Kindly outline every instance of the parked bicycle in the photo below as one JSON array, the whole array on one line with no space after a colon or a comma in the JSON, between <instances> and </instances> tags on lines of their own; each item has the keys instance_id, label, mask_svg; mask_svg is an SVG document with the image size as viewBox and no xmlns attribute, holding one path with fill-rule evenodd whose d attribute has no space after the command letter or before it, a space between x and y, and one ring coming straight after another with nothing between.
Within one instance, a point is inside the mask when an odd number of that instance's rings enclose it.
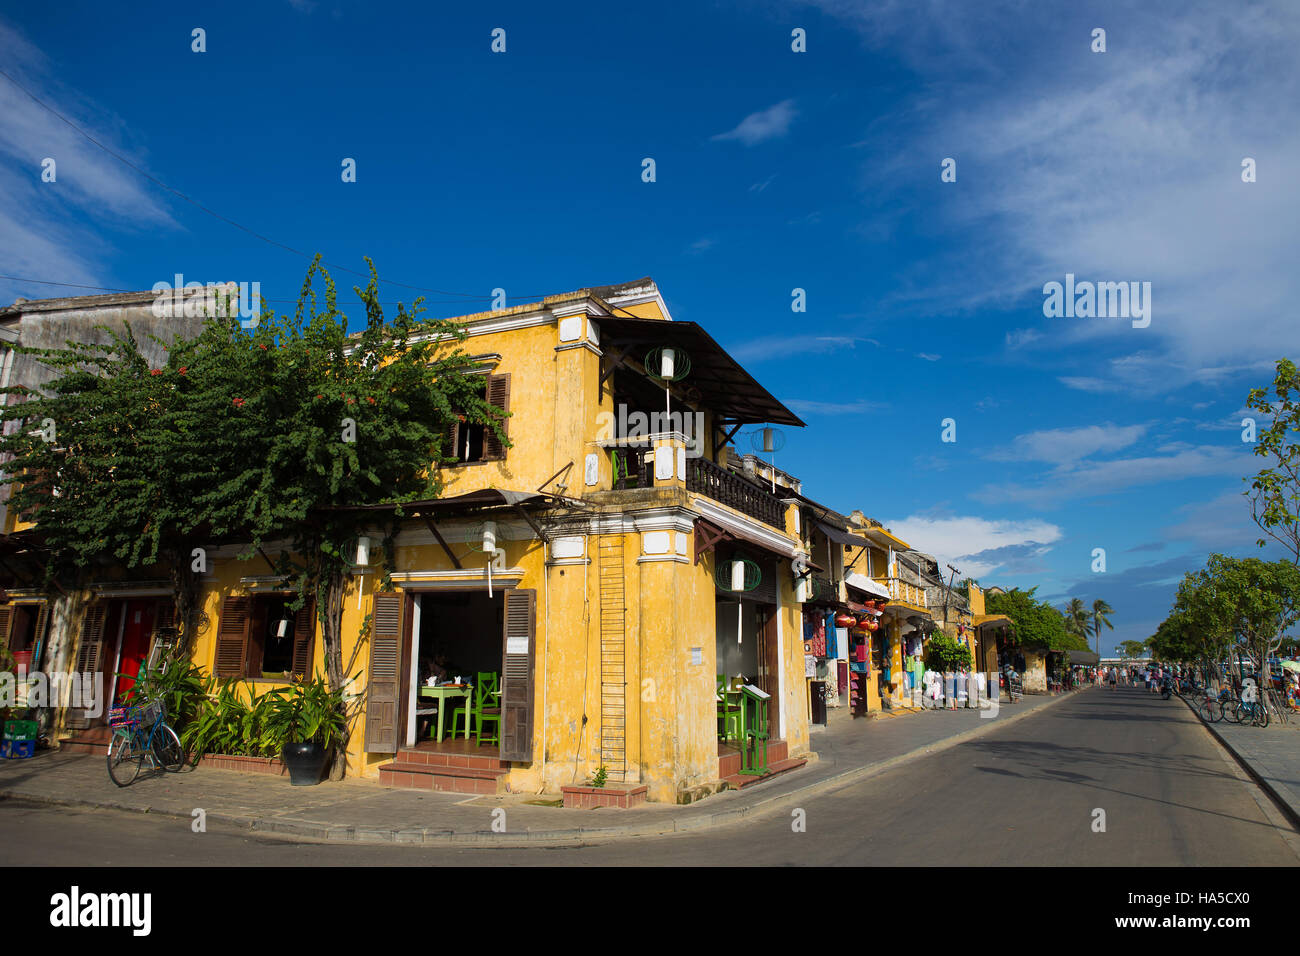
<instances>
[{"instance_id":1,"label":"parked bicycle","mask_svg":"<svg viewBox=\"0 0 1300 956\"><path fill-rule=\"evenodd\" d=\"M151 699L135 706L113 708L109 713L109 724L114 729L107 757L108 774L118 787L128 786L135 780L147 759L153 767L169 772L178 772L184 767L185 753L177 734L166 722L165 706L161 700Z\"/></svg>"}]
</instances>

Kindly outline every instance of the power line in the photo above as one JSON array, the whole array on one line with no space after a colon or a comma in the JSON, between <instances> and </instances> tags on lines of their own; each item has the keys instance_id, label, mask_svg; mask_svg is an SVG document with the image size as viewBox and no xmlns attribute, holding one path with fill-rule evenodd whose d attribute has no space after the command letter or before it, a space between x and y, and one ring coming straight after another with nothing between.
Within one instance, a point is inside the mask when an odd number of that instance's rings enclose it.
<instances>
[{"instance_id":1,"label":"power line","mask_svg":"<svg viewBox=\"0 0 1300 956\"><path fill-rule=\"evenodd\" d=\"M268 244L311 261L314 256L273 239L239 223L217 212L157 178L98 140L71 120L39 98L5 71L0 70L2 76L39 106L54 116L98 148L159 187L174 195L203 212ZM412 285L389 279L379 279L378 281L419 292L428 292L451 297L455 300L479 300L494 298L488 295L454 292ZM370 275L347 267L322 261L332 271L345 272L369 280ZM516 296L525 301L545 299L549 294Z\"/></svg>"},{"instance_id":2,"label":"power line","mask_svg":"<svg viewBox=\"0 0 1300 956\"><path fill-rule=\"evenodd\" d=\"M79 289L109 293L137 293L145 290L107 287L37 279L0 274L0 280L7 280L15 282ZM276 298L259 296L261 301L279 303L297 303L297 298ZM425 299L425 303L440 304L467 304L462 300L431 300ZM388 307L395 307L399 305L407 305L411 303L389 302L380 302L379 304ZM365 304L359 300L348 300L342 304ZM527 300L515 304L525 304Z\"/></svg>"}]
</instances>

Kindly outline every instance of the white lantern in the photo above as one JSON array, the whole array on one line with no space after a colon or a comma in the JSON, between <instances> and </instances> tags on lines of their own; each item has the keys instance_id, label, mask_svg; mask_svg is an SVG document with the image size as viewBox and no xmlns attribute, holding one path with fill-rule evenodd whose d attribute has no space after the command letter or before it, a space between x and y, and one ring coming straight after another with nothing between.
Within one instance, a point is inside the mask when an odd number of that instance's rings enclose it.
<instances>
[{"instance_id":1,"label":"white lantern","mask_svg":"<svg viewBox=\"0 0 1300 956\"><path fill-rule=\"evenodd\" d=\"M279 621L277 633L277 638L282 639L287 636L289 624L290 623L288 618L283 618Z\"/></svg>"},{"instance_id":2,"label":"white lantern","mask_svg":"<svg viewBox=\"0 0 1300 956\"><path fill-rule=\"evenodd\" d=\"M770 427L764 427L762 430L762 448L765 453L774 453L776 449L773 429Z\"/></svg>"},{"instance_id":3,"label":"white lantern","mask_svg":"<svg viewBox=\"0 0 1300 956\"><path fill-rule=\"evenodd\" d=\"M669 348L663 348L661 352L661 377L665 380L673 380L675 372L675 353L673 349Z\"/></svg>"},{"instance_id":4,"label":"white lantern","mask_svg":"<svg viewBox=\"0 0 1300 956\"><path fill-rule=\"evenodd\" d=\"M368 566L369 562L369 549L370 543L368 537L362 536L358 538L356 553L356 565L360 567Z\"/></svg>"},{"instance_id":5,"label":"white lantern","mask_svg":"<svg viewBox=\"0 0 1300 956\"><path fill-rule=\"evenodd\" d=\"M491 555L496 549L496 539L497 527L494 521L485 521L483 528L482 548L484 552Z\"/></svg>"},{"instance_id":6,"label":"white lantern","mask_svg":"<svg viewBox=\"0 0 1300 956\"><path fill-rule=\"evenodd\" d=\"M743 560L734 560L731 566L731 590L736 591L742 591L745 587L745 564Z\"/></svg>"}]
</instances>

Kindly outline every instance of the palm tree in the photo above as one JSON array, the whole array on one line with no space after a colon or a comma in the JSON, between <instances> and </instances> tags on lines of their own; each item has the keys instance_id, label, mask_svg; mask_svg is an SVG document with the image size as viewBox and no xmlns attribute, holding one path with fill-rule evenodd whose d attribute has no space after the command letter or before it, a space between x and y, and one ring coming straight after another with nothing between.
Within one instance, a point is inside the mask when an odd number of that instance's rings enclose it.
<instances>
[{"instance_id":1,"label":"palm tree","mask_svg":"<svg viewBox=\"0 0 1300 956\"><path fill-rule=\"evenodd\" d=\"M1082 637L1086 637L1088 626L1088 613L1086 607L1080 599L1073 597L1063 613L1065 619L1066 629L1071 634Z\"/></svg>"},{"instance_id":2,"label":"palm tree","mask_svg":"<svg viewBox=\"0 0 1300 956\"><path fill-rule=\"evenodd\" d=\"M1095 599L1092 606L1091 619L1092 628L1095 632L1097 653L1100 659L1100 634L1103 626L1109 629L1114 629L1107 616L1114 613L1113 609L1103 599Z\"/></svg>"}]
</instances>

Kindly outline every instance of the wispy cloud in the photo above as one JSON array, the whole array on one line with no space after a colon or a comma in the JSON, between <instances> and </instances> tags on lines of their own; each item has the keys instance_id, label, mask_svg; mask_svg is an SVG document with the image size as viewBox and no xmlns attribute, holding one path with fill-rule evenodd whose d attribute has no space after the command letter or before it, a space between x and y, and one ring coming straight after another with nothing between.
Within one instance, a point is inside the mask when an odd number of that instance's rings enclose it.
<instances>
[{"instance_id":1,"label":"wispy cloud","mask_svg":"<svg viewBox=\"0 0 1300 956\"><path fill-rule=\"evenodd\" d=\"M116 225L175 226L165 208L148 192L140 176L110 157L6 80L0 79L0 174L7 185L0 192L0 261L11 274L91 285L106 285L102 259L109 251L87 221L111 221ZM13 75L40 99L125 156L137 151L122 143L125 133L120 126L108 126L85 117L102 117L107 112L55 80L56 68L12 26L0 21L0 58ZM5 282L0 287L14 295L49 296L49 287L28 288ZM42 181L43 161L53 159L55 182Z\"/></svg>"},{"instance_id":2,"label":"wispy cloud","mask_svg":"<svg viewBox=\"0 0 1300 956\"><path fill-rule=\"evenodd\" d=\"M751 146L786 135L790 126L797 114L793 99L787 99L768 108L751 114L743 119L735 128L711 137L715 141L725 141L736 140L747 146Z\"/></svg>"},{"instance_id":3,"label":"wispy cloud","mask_svg":"<svg viewBox=\"0 0 1300 956\"><path fill-rule=\"evenodd\" d=\"M717 245L717 240L707 237L696 240L688 246L686 252L690 255L699 255L711 249Z\"/></svg>"},{"instance_id":4,"label":"wispy cloud","mask_svg":"<svg viewBox=\"0 0 1300 956\"><path fill-rule=\"evenodd\" d=\"M976 516L937 517L926 515L913 515L909 517L882 522L895 534L919 550L935 555L942 563L956 563L964 576L981 577L1012 564L1022 566L1027 559L1039 557L1062 537L1062 529L1057 525L1041 520L1017 521L988 519Z\"/></svg>"},{"instance_id":5,"label":"wispy cloud","mask_svg":"<svg viewBox=\"0 0 1300 956\"><path fill-rule=\"evenodd\" d=\"M1010 447L996 450L985 456L992 460L1005 461L1037 461L1055 464L1071 463L1098 453L1114 452L1132 445L1144 435L1147 429L1146 425L1119 426L1107 424L1036 431L1016 436Z\"/></svg>"},{"instance_id":6,"label":"wispy cloud","mask_svg":"<svg viewBox=\"0 0 1300 956\"><path fill-rule=\"evenodd\" d=\"M757 362L800 354L830 353L853 348L860 342L878 347L880 343L873 339L853 336L831 335L812 335L784 336L767 336L742 343L729 349L730 354L740 362Z\"/></svg>"}]
</instances>

